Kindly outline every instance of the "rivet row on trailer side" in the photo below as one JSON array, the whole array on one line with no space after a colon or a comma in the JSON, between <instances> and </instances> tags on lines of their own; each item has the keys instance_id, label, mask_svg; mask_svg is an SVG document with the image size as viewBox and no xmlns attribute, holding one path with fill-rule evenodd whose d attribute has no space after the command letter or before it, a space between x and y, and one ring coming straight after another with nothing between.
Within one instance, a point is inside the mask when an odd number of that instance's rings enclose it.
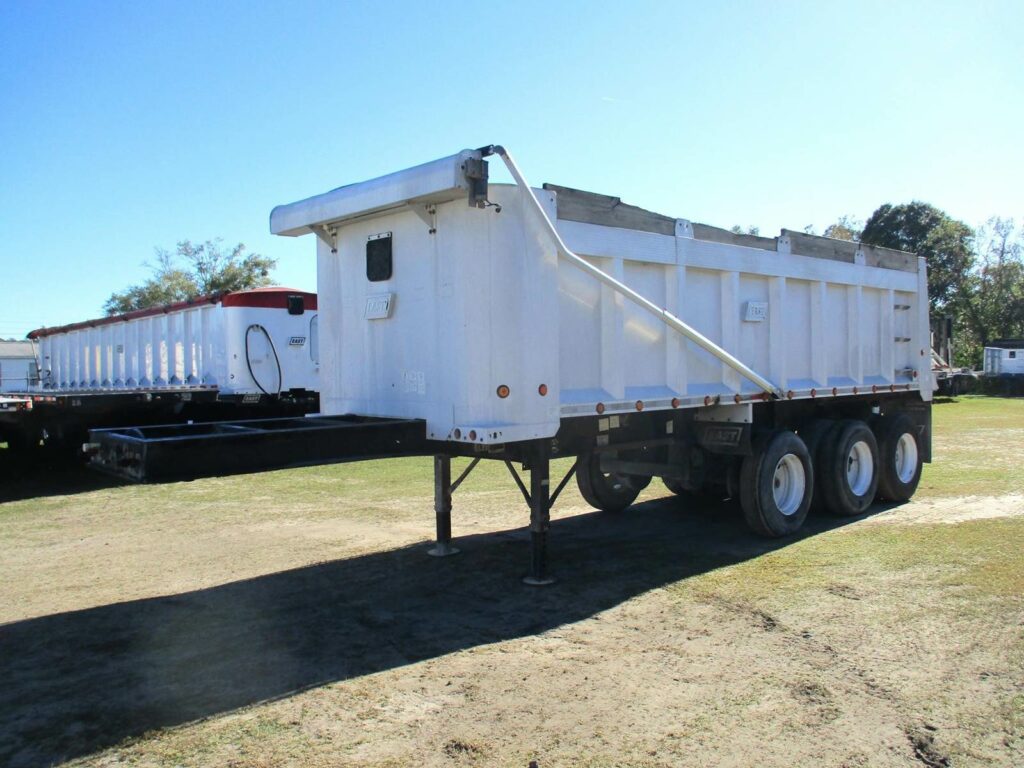
<instances>
[{"instance_id":1,"label":"rivet row on trailer side","mask_svg":"<svg viewBox=\"0 0 1024 768\"><path fill-rule=\"evenodd\" d=\"M548 582L546 550L550 506L573 476L587 502L610 513L624 510L654 477L681 496L713 491L739 498L750 527L764 536L784 536L799 530L812 503L846 515L862 513L879 496L896 502L911 497L930 453L931 366L925 262L914 255L784 230L777 239L743 235L625 205L619 199L551 185L531 188L506 150L490 145L276 208L271 215L271 232L288 236L314 235L317 241L321 368L321 415L312 418L94 432L91 445L97 467L137 481L399 455L434 455L437 554L452 554L451 495L479 459L504 460L531 510L532 563L529 583ZM489 158L499 158L514 183L490 183ZM549 462L562 456L575 459L568 475L552 479ZM473 459L462 475L452 480L451 457ZM517 462L531 475L526 482L514 468Z\"/></svg>"}]
</instances>

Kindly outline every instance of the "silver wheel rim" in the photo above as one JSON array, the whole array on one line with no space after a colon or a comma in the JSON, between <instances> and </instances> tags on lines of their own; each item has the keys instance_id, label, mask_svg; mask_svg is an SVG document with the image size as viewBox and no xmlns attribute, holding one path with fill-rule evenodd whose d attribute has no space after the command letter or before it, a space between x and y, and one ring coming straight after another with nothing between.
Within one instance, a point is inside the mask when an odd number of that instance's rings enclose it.
<instances>
[{"instance_id":1,"label":"silver wheel rim","mask_svg":"<svg viewBox=\"0 0 1024 768\"><path fill-rule=\"evenodd\" d=\"M864 441L858 441L851 448L847 457L846 470L848 485L854 495L860 497L865 495L869 490L874 474L874 465L869 445Z\"/></svg>"},{"instance_id":2,"label":"silver wheel rim","mask_svg":"<svg viewBox=\"0 0 1024 768\"><path fill-rule=\"evenodd\" d=\"M791 454L786 454L779 460L774 471L773 480L773 496L776 506L784 516L792 516L798 511L803 501L806 489L806 477L803 465L798 456Z\"/></svg>"},{"instance_id":3,"label":"silver wheel rim","mask_svg":"<svg viewBox=\"0 0 1024 768\"><path fill-rule=\"evenodd\" d=\"M918 453L916 441L911 433L903 433L896 443L895 458L895 468L897 476L902 483L907 484L913 479L917 467Z\"/></svg>"}]
</instances>

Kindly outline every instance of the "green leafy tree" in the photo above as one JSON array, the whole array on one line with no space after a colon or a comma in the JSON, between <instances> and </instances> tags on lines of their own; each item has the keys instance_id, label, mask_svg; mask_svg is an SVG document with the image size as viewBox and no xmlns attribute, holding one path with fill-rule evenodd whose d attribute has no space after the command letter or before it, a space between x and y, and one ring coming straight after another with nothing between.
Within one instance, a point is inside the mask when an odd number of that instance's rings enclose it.
<instances>
[{"instance_id":1,"label":"green leafy tree","mask_svg":"<svg viewBox=\"0 0 1024 768\"><path fill-rule=\"evenodd\" d=\"M982 349L996 339L1024 337L1024 244L1021 233L1013 219L993 217L979 229L975 238L976 266L965 282L960 304L962 311L956 320L958 335L957 354L958 364L979 367L982 360Z\"/></svg>"},{"instance_id":2,"label":"green leafy tree","mask_svg":"<svg viewBox=\"0 0 1024 768\"><path fill-rule=\"evenodd\" d=\"M276 260L256 253L245 254L245 245L240 243L231 249L223 249L220 238L196 244L186 239L178 243L173 253L162 248L156 248L156 263L152 265L153 275L141 284L112 294L104 305L105 314L112 315L182 301L192 300L201 296L260 287L271 284L270 272L276 265Z\"/></svg>"},{"instance_id":3,"label":"green leafy tree","mask_svg":"<svg viewBox=\"0 0 1024 768\"><path fill-rule=\"evenodd\" d=\"M859 241L864 227L864 222L848 215L844 215L836 222L828 226L822 234L826 237L850 241Z\"/></svg>"},{"instance_id":4,"label":"green leafy tree","mask_svg":"<svg viewBox=\"0 0 1024 768\"><path fill-rule=\"evenodd\" d=\"M878 208L867 221L861 234L861 241L866 244L912 252L927 259L930 303L933 311L955 309L954 305L963 300L967 288L966 283L975 258L972 249L973 230L962 222L951 218L944 212L926 203L915 201L907 204L894 205L886 204Z\"/></svg>"},{"instance_id":5,"label":"green leafy tree","mask_svg":"<svg viewBox=\"0 0 1024 768\"><path fill-rule=\"evenodd\" d=\"M729 229L734 234L742 234L746 235L759 236L759 227L752 225L744 228L739 225L735 225Z\"/></svg>"}]
</instances>

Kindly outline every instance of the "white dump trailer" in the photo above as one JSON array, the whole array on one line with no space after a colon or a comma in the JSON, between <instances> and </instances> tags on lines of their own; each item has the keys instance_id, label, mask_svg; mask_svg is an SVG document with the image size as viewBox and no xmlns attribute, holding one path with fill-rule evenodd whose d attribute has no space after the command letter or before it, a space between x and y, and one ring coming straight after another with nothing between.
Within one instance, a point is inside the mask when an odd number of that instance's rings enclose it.
<instances>
[{"instance_id":1,"label":"white dump trailer","mask_svg":"<svg viewBox=\"0 0 1024 768\"><path fill-rule=\"evenodd\" d=\"M52 328L40 328L29 335L39 343L42 390L78 392L162 388L217 388L223 396L274 395L291 390L317 390L317 295L278 287L233 292Z\"/></svg>"},{"instance_id":2,"label":"white dump trailer","mask_svg":"<svg viewBox=\"0 0 1024 768\"><path fill-rule=\"evenodd\" d=\"M570 474L551 492L547 475L550 458L575 456L574 474L585 498L599 510L620 511L656 476L679 495L710 491L739 498L752 529L773 537L797 531L814 501L840 514L862 514L877 496L903 501L913 493L930 450L931 365L925 263L915 255L784 230L777 239L743 235L626 205L620 199L557 186L530 188L507 151L486 146L273 209L272 233L317 238L322 416L296 431L296 444L309 445L304 429L337 433L320 455L295 455L294 464L364 457L355 446L367 428L404 430L382 454L425 453L435 455L439 555L450 551L451 470L450 456L522 461L531 472L530 488L515 476L530 504L534 551L533 582L543 582L548 511ZM133 477L157 476L173 450L196 450L208 437L184 432L111 436L106 466L127 460ZM489 157L503 161L515 184L490 184ZM209 443L263 445L256 423L251 436L217 435Z\"/></svg>"},{"instance_id":3,"label":"white dump trailer","mask_svg":"<svg viewBox=\"0 0 1024 768\"><path fill-rule=\"evenodd\" d=\"M1024 376L1024 341L1019 340L1014 342L1006 342L1001 345L984 348L984 375L989 376Z\"/></svg>"},{"instance_id":4,"label":"white dump trailer","mask_svg":"<svg viewBox=\"0 0 1024 768\"><path fill-rule=\"evenodd\" d=\"M30 385L21 387L18 395L29 399L34 408L13 415L0 425L0 442L7 442L18 454L33 457L78 455L89 428L265 416L303 415L318 410L317 294L277 287L227 293L58 327L41 328L28 334L38 351L38 374Z\"/></svg>"}]
</instances>

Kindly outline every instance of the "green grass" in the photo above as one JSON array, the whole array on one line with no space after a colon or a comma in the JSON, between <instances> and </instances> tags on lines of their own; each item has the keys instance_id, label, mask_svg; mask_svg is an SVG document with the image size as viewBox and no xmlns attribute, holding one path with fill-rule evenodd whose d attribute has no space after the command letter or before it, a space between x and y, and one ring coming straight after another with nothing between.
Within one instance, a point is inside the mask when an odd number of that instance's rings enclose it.
<instances>
[{"instance_id":1,"label":"green grass","mask_svg":"<svg viewBox=\"0 0 1024 768\"><path fill-rule=\"evenodd\" d=\"M676 589L706 593L727 593L734 598L757 602L803 593L808 589L832 583L860 583L880 573L898 579L922 579L934 585L967 588L975 597L1018 598L1024 594L1024 570L1021 566L1021 554L1024 550L1024 519L1014 518L980 519L957 524L869 525L844 528L810 537L764 555L678 583Z\"/></svg>"},{"instance_id":2,"label":"green grass","mask_svg":"<svg viewBox=\"0 0 1024 768\"><path fill-rule=\"evenodd\" d=\"M993 679L1010 679L1021 670L1019 637L1024 581L1024 517L977 519L956 524L902 523L895 518L860 522L796 540L762 554L676 580L630 602L631 612L666 594L664 609L681 627L710 606L725 606L724 622L733 608L750 619L749 635L721 636L722 653L759 647L791 649L797 665L791 682L779 667L753 668L746 684L715 694L677 728L696 749L709 728L703 721L757 714L760 676L776 676L785 683L841 689L856 685L847 668L862 657L871 659L871 674L911 703L900 704L909 719L931 719L934 704L943 722L956 723L965 745L944 741L955 756L970 755L995 729L1018 734L1024 719L1024 697L992 698L965 710L956 698L975 689L978 669L996 670ZM345 545L381 549L403 545L375 537L360 545L362 523L432 534L433 478L431 458L413 458L316 467L164 485L107 487L86 477L80 492L0 503L0 551L7 556L0 577L28 615L55 611L48 603L55 594L85 595L72 608L218 584L350 554ZM387 681L444 687L445 676L424 665L321 687L280 701L131 739L109 753L84 756L78 764L233 765L351 765L362 746L358 730L339 738L315 720L323 702L335 707L365 706L365 714L354 718L387 727ZM934 463L926 467L919 494L922 499L1024 492L1024 399L964 397L934 407ZM456 534L500 529L527 521L526 506L501 462L483 461L456 494ZM614 542L596 572L570 571L563 584L565 589L613 588L631 575L615 569L628 542ZM520 661L537 652L514 638L480 651L483 660L475 671L486 682L507 658ZM738 524L729 538L693 544L687 558L721 558L722 551L753 546ZM630 627L629 613L602 617L576 634L576 653L599 636L598 622L614 635ZM931 664L943 654L964 654L977 654L961 674L930 682ZM658 765L666 762L633 755L605 757L600 738L588 743L591 765ZM645 557L630 555L640 568L664 568L662 542L640 542ZM666 649L646 646L640 631L616 652L631 660ZM583 503L571 481L554 512L573 515ZM405 753L368 758L364 764L406 766L420 763ZM501 553L494 549L472 553L476 563L455 563L467 575ZM484 753L475 764L524 765L501 754ZM451 748L452 765L469 764L473 749ZM176 570L195 569L198 579L179 583L166 575ZM668 497L668 492L655 480L642 498ZM568 468L570 460L559 460L551 470L553 484ZM758 627L759 617L778 621L781 631ZM594 728L610 728L597 707ZM695 531L693 519L679 519L680 530ZM474 746L472 729L459 743ZM469 462L454 460L454 476ZM838 649L825 663L824 647ZM595 687L590 693L609 695L609 688ZM828 738L828 731L803 737Z\"/></svg>"},{"instance_id":3,"label":"green grass","mask_svg":"<svg viewBox=\"0 0 1024 768\"><path fill-rule=\"evenodd\" d=\"M920 498L977 495L1000 495L1024 492L1024 398L1002 398L975 396L964 396L952 401L938 401L933 408L933 462L925 467L918 493Z\"/></svg>"}]
</instances>

